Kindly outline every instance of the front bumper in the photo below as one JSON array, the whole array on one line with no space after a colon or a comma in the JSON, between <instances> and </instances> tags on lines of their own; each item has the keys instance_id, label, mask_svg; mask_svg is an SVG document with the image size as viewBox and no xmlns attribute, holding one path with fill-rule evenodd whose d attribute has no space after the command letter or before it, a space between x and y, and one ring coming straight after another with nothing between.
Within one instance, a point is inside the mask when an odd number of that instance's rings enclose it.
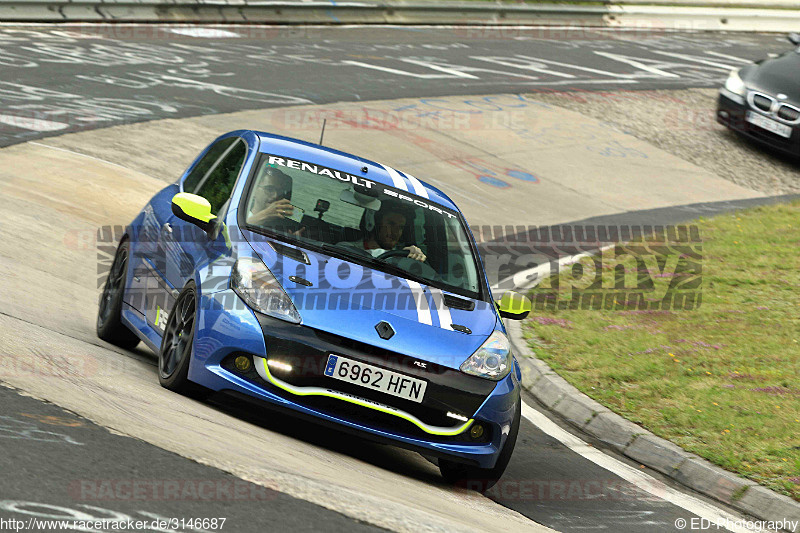
<instances>
[{"instance_id":1,"label":"front bumper","mask_svg":"<svg viewBox=\"0 0 800 533\"><path fill-rule=\"evenodd\" d=\"M731 93L723 88L719 93L716 117L717 122L759 143L791 155L800 156L800 127L792 125L792 133L788 139L746 121L745 117L748 110L753 111L748 105L743 97Z\"/></svg>"},{"instance_id":2,"label":"front bumper","mask_svg":"<svg viewBox=\"0 0 800 533\"><path fill-rule=\"evenodd\" d=\"M216 391L231 391L310 417L316 421L332 423L341 429L355 431L365 437L484 468L492 468L504 444L513 420L519 396L519 386L514 372L499 382L492 382L430 363L422 370L411 363L419 359L383 350L301 325L292 324L255 313L244 305L234 292L226 290L200 297L194 352L189 371L189 379ZM420 404L326 377L322 374L329 352L341 355L428 381L425 398ZM292 375L270 379L265 361L274 356L300 370ZM233 362L240 354L249 357L254 364L263 364L261 373L254 365L246 371L239 371ZM477 439L469 435L469 428L474 424L482 425L485 433ZM468 418L466 423L447 416L448 411ZM355 398L359 401L348 401L336 396ZM337 394L308 393L321 390Z\"/></svg>"}]
</instances>

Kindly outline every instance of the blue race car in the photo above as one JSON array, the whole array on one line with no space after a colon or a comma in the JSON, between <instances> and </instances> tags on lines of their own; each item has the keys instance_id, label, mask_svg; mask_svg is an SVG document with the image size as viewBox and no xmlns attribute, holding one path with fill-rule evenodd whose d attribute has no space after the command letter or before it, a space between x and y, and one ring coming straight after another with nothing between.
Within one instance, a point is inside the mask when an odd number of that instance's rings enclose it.
<instances>
[{"instance_id":1,"label":"blue race car","mask_svg":"<svg viewBox=\"0 0 800 533\"><path fill-rule=\"evenodd\" d=\"M157 353L160 385L180 393L225 392L372 439L436 457L445 480L485 491L500 478L512 454L520 422L520 369L511 352L501 317L521 319L531 310L531 301L512 292L494 303L474 239L460 211L444 193L404 172L346 153L294 139L253 131L236 131L221 136L205 149L179 180L156 194L126 229L115 254L100 301L96 332L102 340L130 349L142 341Z\"/></svg>"}]
</instances>

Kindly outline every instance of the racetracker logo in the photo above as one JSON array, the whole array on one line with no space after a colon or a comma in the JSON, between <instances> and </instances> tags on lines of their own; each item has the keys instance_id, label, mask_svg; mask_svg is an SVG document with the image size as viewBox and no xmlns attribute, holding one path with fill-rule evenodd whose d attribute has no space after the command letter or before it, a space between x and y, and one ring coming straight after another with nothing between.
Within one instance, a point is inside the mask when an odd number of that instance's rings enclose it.
<instances>
[{"instance_id":1,"label":"racetracker logo","mask_svg":"<svg viewBox=\"0 0 800 533\"><path fill-rule=\"evenodd\" d=\"M660 501L666 494L666 486L655 480L638 487L621 479L522 479L504 478L486 492L487 497L499 502L555 502L578 501ZM467 490L476 489L481 486L482 480L464 480L459 487Z\"/></svg>"},{"instance_id":2,"label":"racetracker logo","mask_svg":"<svg viewBox=\"0 0 800 533\"><path fill-rule=\"evenodd\" d=\"M71 481L67 491L73 499L79 501L270 501L276 498L277 493L274 489L236 479L87 479Z\"/></svg>"}]
</instances>

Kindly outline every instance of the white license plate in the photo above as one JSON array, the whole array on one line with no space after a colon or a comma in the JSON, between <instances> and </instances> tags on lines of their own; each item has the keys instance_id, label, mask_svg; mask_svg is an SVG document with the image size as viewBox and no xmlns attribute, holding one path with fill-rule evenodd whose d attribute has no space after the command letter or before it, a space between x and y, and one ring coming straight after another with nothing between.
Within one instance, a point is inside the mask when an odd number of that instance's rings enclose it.
<instances>
[{"instance_id":1,"label":"white license plate","mask_svg":"<svg viewBox=\"0 0 800 533\"><path fill-rule=\"evenodd\" d=\"M428 382L398 373L337 355L331 353L328 358L324 374L332 378L351 383L370 389L377 390L390 395L407 399L418 403L422 403Z\"/></svg>"},{"instance_id":2,"label":"white license plate","mask_svg":"<svg viewBox=\"0 0 800 533\"><path fill-rule=\"evenodd\" d=\"M793 129L789 126L763 116L752 111L747 111L746 116L747 121L769 131L786 138L790 137Z\"/></svg>"}]
</instances>

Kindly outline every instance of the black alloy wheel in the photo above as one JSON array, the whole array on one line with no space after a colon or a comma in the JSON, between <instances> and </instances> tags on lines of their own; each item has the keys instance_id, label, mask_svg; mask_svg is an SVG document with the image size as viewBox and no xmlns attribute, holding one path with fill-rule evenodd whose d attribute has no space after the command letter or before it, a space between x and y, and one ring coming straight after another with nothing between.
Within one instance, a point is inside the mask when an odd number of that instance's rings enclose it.
<instances>
[{"instance_id":1,"label":"black alloy wheel","mask_svg":"<svg viewBox=\"0 0 800 533\"><path fill-rule=\"evenodd\" d=\"M129 261L130 247L129 242L126 240L121 242L117 249L116 253L99 301L96 331L99 338L105 341L125 349L133 349L141 340L127 327L121 321L121 314Z\"/></svg>"}]
</instances>

